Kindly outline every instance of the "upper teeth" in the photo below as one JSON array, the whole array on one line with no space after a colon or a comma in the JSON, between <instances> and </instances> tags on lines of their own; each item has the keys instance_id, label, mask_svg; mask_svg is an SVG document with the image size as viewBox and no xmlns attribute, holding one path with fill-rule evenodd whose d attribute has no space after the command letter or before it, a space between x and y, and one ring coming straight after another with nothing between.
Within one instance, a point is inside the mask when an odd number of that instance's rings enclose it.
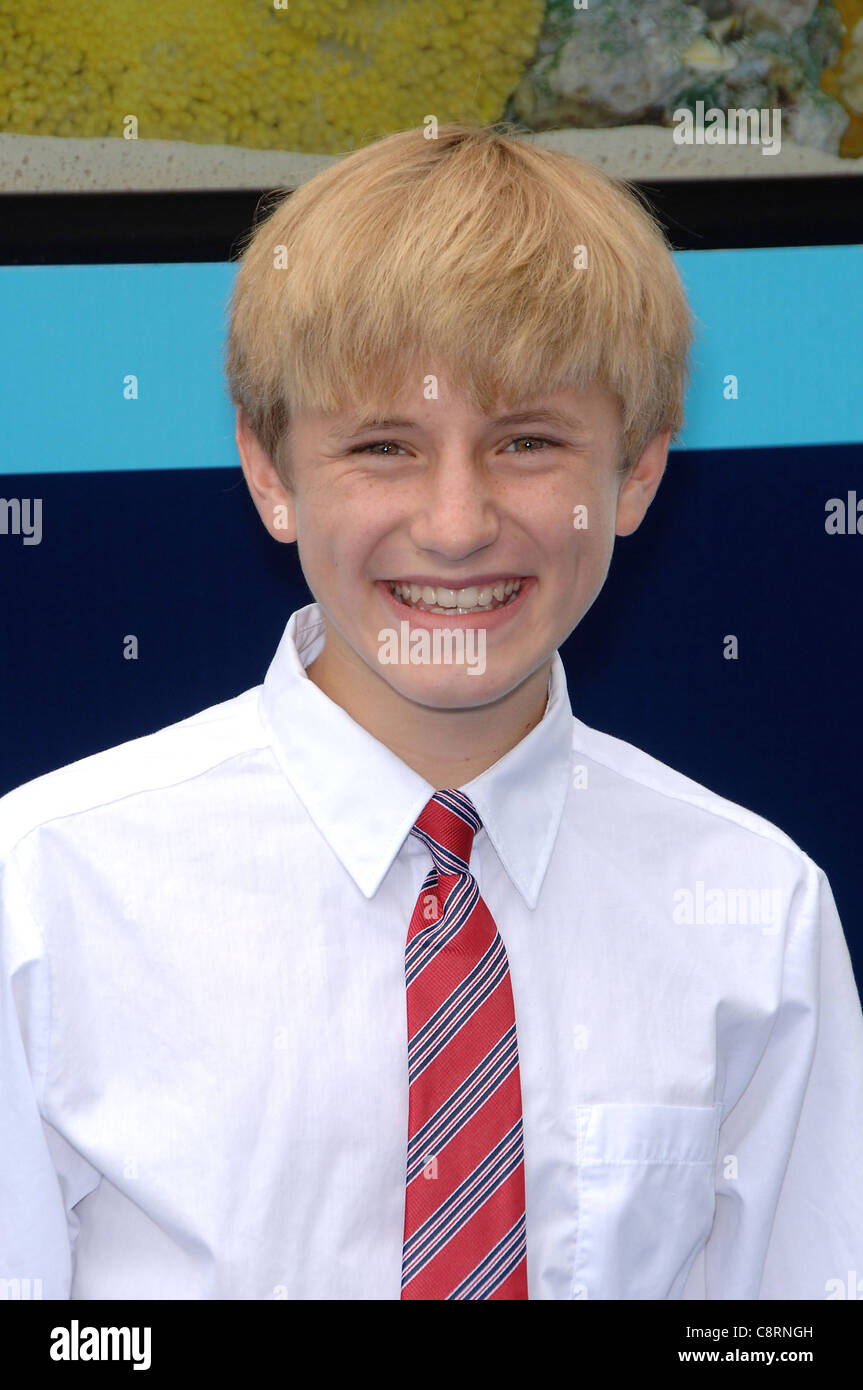
<instances>
[{"instance_id":1,"label":"upper teeth","mask_svg":"<svg viewBox=\"0 0 863 1390\"><path fill-rule=\"evenodd\" d=\"M495 602L501 603L520 589L521 579L511 579L483 587L469 586L457 590L440 586L434 587L408 583L392 582L391 589L403 602L435 609L467 611L492 608Z\"/></svg>"}]
</instances>

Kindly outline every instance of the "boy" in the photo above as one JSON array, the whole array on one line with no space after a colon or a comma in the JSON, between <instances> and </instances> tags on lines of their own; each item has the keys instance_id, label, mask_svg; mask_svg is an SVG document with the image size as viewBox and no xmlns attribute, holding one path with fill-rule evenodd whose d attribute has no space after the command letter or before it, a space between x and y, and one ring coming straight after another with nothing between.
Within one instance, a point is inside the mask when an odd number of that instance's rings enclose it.
<instances>
[{"instance_id":1,"label":"boy","mask_svg":"<svg viewBox=\"0 0 863 1390\"><path fill-rule=\"evenodd\" d=\"M780 829L572 716L558 649L602 589L616 536L634 532L655 494L681 420L691 329L686 299L662 233L627 188L581 161L481 127L393 135L336 163L283 201L249 241L234 291L227 363L244 478L273 538L296 544L314 602L291 616L263 685L179 723L39 778L3 798L3 1276L40 1280L43 1298L294 1299L820 1299L857 1294L844 1283L863 1263L863 1020L843 934L825 875Z\"/></svg>"}]
</instances>

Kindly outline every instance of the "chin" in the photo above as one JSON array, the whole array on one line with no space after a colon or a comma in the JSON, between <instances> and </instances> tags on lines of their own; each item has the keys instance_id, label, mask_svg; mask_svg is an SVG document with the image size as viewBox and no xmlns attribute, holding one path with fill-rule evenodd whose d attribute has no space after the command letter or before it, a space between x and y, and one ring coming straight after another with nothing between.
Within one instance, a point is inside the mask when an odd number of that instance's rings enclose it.
<instances>
[{"instance_id":1,"label":"chin","mask_svg":"<svg viewBox=\"0 0 863 1390\"><path fill-rule=\"evenodd\" d=\"M463 669L448 678L439 681L427 680L395 680L385 676L392 689L404 698L425 708L444 710L471 709L490 704L502 698L521 683L519 679L504 681L491 678L487 669L482 674L472 675Z\"/></svg>"}]
</instances>

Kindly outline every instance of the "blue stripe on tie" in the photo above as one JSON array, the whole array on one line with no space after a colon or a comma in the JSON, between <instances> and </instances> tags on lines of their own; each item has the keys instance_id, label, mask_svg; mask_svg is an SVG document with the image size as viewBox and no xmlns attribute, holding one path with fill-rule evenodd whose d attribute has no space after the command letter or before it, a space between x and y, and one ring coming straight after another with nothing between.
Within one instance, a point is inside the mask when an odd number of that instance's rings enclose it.
<instances>
[{"instance_id":1,"label":"blue stripe on tie","mask_svg":"<svg viewBox=\"0 0 863 1390\"><path fill-rule=\"evenodd\" d=\"M463 1106L470 1103L478 1088L495 1075L503 1067L508 1066L511 1053L517 1056L515 1023L513 1024L490 1049L474 1069L440 1106L437 1110L416 1133L411 1140L408 1151L409 1157L412 1150L438 1151L430 1145L429 1140L443 1122L462 1110Z\"/></svg>"},{"instance_id":2,"label":"blue stripe on tie","mask_svg":"<svg viewBox=\"0 0 863 1390\"><path fill-rule=\"evenodd\" d=\"M473 805L465 795L453 790L435 792L433 799L454 813L476 833L481 828L482 823Z\"/></svg>"},{"instance_id":3,"label":"blue stripe on tie","mask_svg":"<svg viewBox=\"0 0 863 1390\"><path fill-rule=\"evenodd\" d=\"M493 994L507 975L507 966L504 960L467 1001L467 1007L455 1013L445 1029L442 1023L438 1032L427 1039L423 1049L414 1049L413 1053L409 1052L409 1085L412 1085L421 1074L469 1021L478 1008Z\"/></svg>"},{"instance_id":4,"label":"blue stripe on tie","mask_svg":"<svg viewBox=\"0 0 863 1390\"><path fill-rule=\"evenodd\" d=\"M468 874L460 874L443 900L441 915L416 932L404 948L404 963L408 966L414 965L414 956L422 955L430 942L434 943L437 934L445 931L454 918L461 924L467 919L463 904L467 902L473 904L479 897L479 888L476 880ZM420 891L420 895L438 891L439 880L437 869L431 869L434 876L430 884L427 877Z\"/></svg>"},{"instance_id":5,"label":"blue stripe on tie","mask_svg":"<svg viewBox=\"0 0 863 1390\"><path fill-rule=\"evenodd\" d=\"M526 1257L526 1233L523 1233L511 1257L489 1280L475 1296L479 1299L488 1299L502 1283L513 1273Z\"/></svg>"},{"instance_id":6,"label":"blue stripe on tie","mask_svg":"<svg viewBox=\"0 0 863 1390\"><path fill-rule=\"evenodd\" d=\"M522 1120L520 1115L513 1127L468 1177L414 1233L404 1245L402 1286L414 1278L459 1231L523 1161Z\"/></svg>"},{"instance_id":7,"label":"blue stripe on tie","mask_svg":"<svg viewBox=\"0 0 863 1390\"><path fill-rule=\"evenodd\" d=\"M523 1212L515 1223L501 1240L463 1281L447 1296L447 1300L487 1299L509 1276L526 1254L526 1218Z\"/></svg>"},{"instance_id":8,"label":"blue stripe on tie","mask_svg":"<svg viewBox=\"0 0 863 1390\"><path fill-rule=\"evenodd\" d=\"M499 962L502 952L503 942L498 932L478 962L447 997L438 1008L414 1034L409 1045L415 1050L457 1009L463 997L470 996L476 986L484 980L490 970L494 969Z\"/></svg>"},{"instance_id":9,"label":"blue stripe on tie","mask_svg":"<svg viewBox=\"0 0 863 1390\"><path fill-rule=\"evenodd\" d=\"M456 883L448 895L441 918L417 932L407 945L405 962L406 982L408 986L415 977L461 928L469 918L479 898L478 884L469 875L467 881ZM432 886L437 888L437 878ZM421 894L426 890L425 884Z\"/></svg>"},{"instance_id":10,"label":"blue stripe on tie","mask_svg":"<svg viewBox=\"0 0 863 1390\"><path fill-rule=\"evenodd\" d=\"M507 1136L415 1234L406 1245L403 1260L403 1287L435 1258L494 1193L523 1162L520 1119Z\"/></svg>"},{"instance_id":11,"label":"blue stripe on tie","mask_svg":"<svg viewBox=\"0 0 863 1390\"><path fill-rule=\"evenodd\" d=\"M445 874L469 874L468 861L459 856L436 840L426 831L414 826L410 832L422 841L430 851L435 865L439 872Z\"/></svg>"},{"instance_id":12,"label":"blue stripe on tie","mask_svg":"<svg viewBox=\"0 0 863 1390\"><path fill-rule=\"evenodd\" d=\"M508 966L502 940L498 934L493 945L466 979L449 997L445 1003L414 1036L409 1045L408 1054L410 1084L419 1075L467 1022L507 975Z\"/></svg>"},{"instance_id":13,"label":"blue stripe on tie","mask_svg":"<svg viewBox=\"0 0 863 1390\"><path fill-rule=\"evenodd\" d=\"M466 1124L518 1065L518 1052L514 1024L486 1055L475 1069L417 1132L408 1146L407 1180L408 1184L422 1170L430 1155L437 1155Z\"/></svg>"}]
</instances>

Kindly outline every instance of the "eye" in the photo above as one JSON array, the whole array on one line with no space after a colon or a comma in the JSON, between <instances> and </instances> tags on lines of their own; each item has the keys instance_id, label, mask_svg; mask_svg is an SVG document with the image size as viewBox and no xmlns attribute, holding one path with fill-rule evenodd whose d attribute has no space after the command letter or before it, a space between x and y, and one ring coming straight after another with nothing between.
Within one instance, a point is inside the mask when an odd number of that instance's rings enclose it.
<instances>
[{"instance_id":1,"label":"eye","mask_svg":"<svg viewBox=\"0 0 863 1390\"><path fill-rule=\"evenodd\" d=\"M520 436L510 442L512 443L506 447L508 448L515 444L525 441L531 441L540 443L552 447L556 447L556 441L551 440L538 436ZM526 452L535 452L532 448ZM525 451L516 451L520 453Z\"/></svg>"},{"instance_id":2,"label":"eye","mask_svg":"<svg viewBox=\"0 0 863 1390\"><path fill-rule=\"evenodd\" d=\"M349 450L350 453L368 452L382 448L402 448L395 441L389 440L380 440L371 442L361 446L356 446ZM390 455L383 455L387 457Z\"/></svg>"}]
</instances>

